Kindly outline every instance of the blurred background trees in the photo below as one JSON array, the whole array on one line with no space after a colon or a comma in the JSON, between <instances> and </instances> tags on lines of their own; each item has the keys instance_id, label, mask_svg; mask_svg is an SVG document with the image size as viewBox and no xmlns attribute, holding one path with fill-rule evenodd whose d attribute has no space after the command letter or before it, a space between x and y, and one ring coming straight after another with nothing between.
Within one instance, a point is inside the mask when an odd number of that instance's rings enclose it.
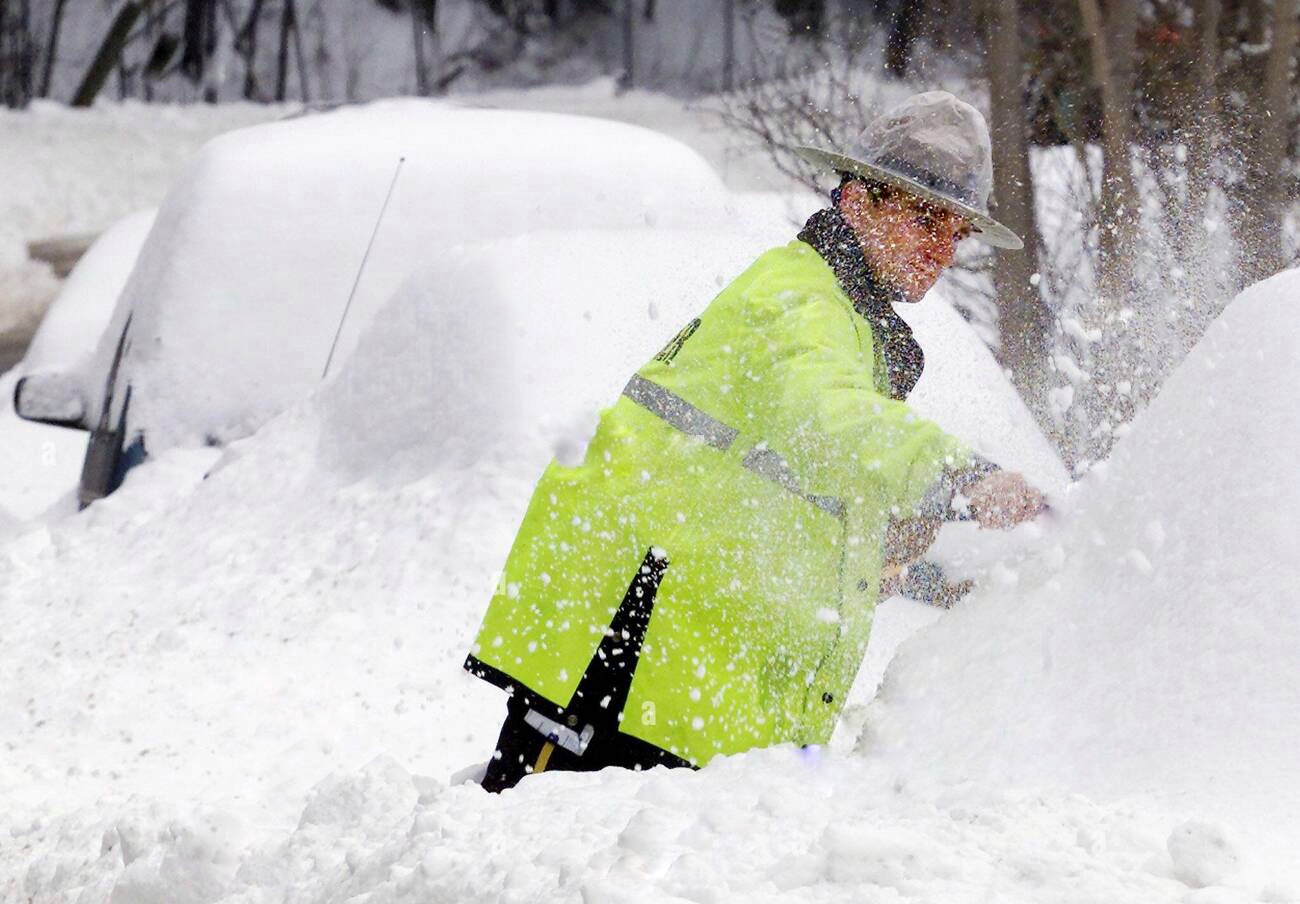
<instances>
[{"instance_id":1,"label":"blurred background trees","mask_svg":"<svg viewBox=\"0 0 1300 904\"><path fill-rule=\"evenodd\" d=\"M1028 240L1024 253L962 248L961 291L950 295L971 320L987 324L990 344L1028 404L1073 467L1082 471L1101 458L1236 290L1295 262L1295 104L1292 86L1297 12L1294 0L1154 0L1146 3L1093 0L985 0L976 6L917 0L913 2L863 4L856 23L845 23L846 5L821 6L818 15L788 16L792 36L808 36L817 22L821 36L755 61L755 77L721 101L727 121L771 153L778 168L812 187L826 183L790 151L797 144L849 145L868 117L914 90L943 86L983 107L994 137L996 214Z\"/></svg>"},{"instance_id":2,"label":"blurred background trees","mask_svg":"<svg viewBox=\"0 0 1300 904\"><path fill-rule=\"evenodd\" d=\"M1098 460L1238 288L1295 262L1295 101L1292 84L1297 38L1297 0L600 0L58 0L0 0L0 99L15 108L39 98L89 104L96 97L176 102L225 101L337 103L395 94L471 93L487 88L614 79L621 88L669 91L706 106L792 180L822 191L829 186L790 151L798 143L847 146L874 115L913 91L943 87L983 108L994 137L996 214L1027 239L1026 252L996 254L968 242L949 296L981 330L1026 401L1077 471Z\"/></svg>"}]
</instances>

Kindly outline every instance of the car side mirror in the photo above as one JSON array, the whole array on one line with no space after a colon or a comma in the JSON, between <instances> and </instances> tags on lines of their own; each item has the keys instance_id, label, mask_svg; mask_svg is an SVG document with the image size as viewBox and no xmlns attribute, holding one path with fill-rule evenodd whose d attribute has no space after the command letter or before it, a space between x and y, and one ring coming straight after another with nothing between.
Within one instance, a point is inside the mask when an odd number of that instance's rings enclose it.
<instances>
[{"instance_id":1,"label":"car side mirror","mask_svg":"<svg viewBox=\"0 0 1300 904\"><path fill-rule=\"evenodd\" d=\"M79 380L66 374L48 373L25 376L18 381L14 391L14 408L19 417L31 421L79 429L89 429L86 419L86 402L83 388Z\"/></svg>"}]
</instances>

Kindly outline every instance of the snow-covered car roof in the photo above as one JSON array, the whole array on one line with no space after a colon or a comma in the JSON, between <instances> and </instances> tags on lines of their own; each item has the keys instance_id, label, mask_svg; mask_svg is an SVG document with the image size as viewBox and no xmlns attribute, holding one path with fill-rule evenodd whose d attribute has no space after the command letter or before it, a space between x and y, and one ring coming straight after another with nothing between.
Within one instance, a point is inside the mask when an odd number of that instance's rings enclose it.
<instances>
[{"instance_id":1,"label":"snow-covered car roof","mask_svg":"<svg viewBox=\"0 0 1300 904\"><path fill-rule=\"evenodd\" d=\"M614 122L554 114L463 108L421 100L383 102L238 130L211 141L180 177L161 208L109 328L101 342L86 385L90 411L98 413L101 375L107 373L128 313L133 323L122 366L133 387L129 423L147 426L150 449L182 443L223 442L245 435L319 384L331 343L400 160L401 172L359 283L336 361L346 356L369 317L411 271L431 261L453 245L552 228L616 229L722 225L728 218L728 193L709 165L686 145L653 131Z\"/></svg>"},{"instance_id":2,"label":"snow-covered car roof","mask_svg":"<svg viewBox=\"0 0 1300 904\"><path fill-rule=\"evenodd\" d=\"M112 315L115 306L155 220L157 210L152 208L134 213L116 222L93 242L69 274L57 297L45 313L18 369L25 372L55 369L66 370L94 351Z\"/></svg>"}]
</instances>

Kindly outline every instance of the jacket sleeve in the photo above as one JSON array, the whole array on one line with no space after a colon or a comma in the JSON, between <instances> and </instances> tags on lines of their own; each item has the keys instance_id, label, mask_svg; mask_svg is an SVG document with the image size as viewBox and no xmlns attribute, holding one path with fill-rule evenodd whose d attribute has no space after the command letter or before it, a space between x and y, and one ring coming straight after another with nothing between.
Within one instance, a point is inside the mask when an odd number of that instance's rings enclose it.
<instances>
[{"instance_id":1,"label":"jacket sleeve","mask_svg":"<svg viewBox=\"0 0 1300 904\"><path fill-rule=\"evenodd\" d=\"M859 343L857 330L870 330L843 303L819 293L786 291L760 302L770 357L770 374L775 384L767 396L772 407L766 413L784 447L782 454L808 490L849 500L876 495L893 516L940 515L964 482L953 477L978 473L981 466L966 445L916 414L907 405L878 392L873 379L873 360L860 349L872 347L869 338ZM864 492L870 487L878 488L878 494Z\"/></svg>"}]
</instances>

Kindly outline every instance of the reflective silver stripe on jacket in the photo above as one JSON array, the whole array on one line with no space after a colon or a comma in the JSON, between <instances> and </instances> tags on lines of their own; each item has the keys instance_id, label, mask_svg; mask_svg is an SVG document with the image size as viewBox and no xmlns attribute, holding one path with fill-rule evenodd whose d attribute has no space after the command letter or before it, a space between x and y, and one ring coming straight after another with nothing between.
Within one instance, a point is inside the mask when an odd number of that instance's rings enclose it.
<instances>
[{"instance_id":1,"label":"reflective silver stripe on jacket","mask_svg":"<svg viewBox=\"0 0 1300 904\"><path fill-rule=\"evenodd\" d=\"M947 522L973 520L973 516L963 509L954 508L954 496L959 493L963 494L990 473L1000 470L999 466L978 455L973 455L972 463L966 467L958 469L946 468L927 490L917 509L917 516L925 518L932 518Z\"/></svg>"},{"instance_id":2,"label":"reflective silver stripe on jacket","mask_svg":"<svg viewBox=\"0 0 1300 904\"><path fill-rule=\"evenodd\" d=\"M742 460L742 466L780 485L791 492L802 495L798 482L781 456L760 443L749 450Z\"/></svg>"},{"instance_id":3,"label":"reflective silver stripe on jacket","mask_svg":"<svg viewBox=\"0 0 1300 904\"><path fill-rule=\"evenodd\" d=\"M805 494L804 498L810 502L838 519L843 519L845 516L844 504L841 500L834 497L812 494Z\"/></svg>"},{"instance_id":4,"label":"reflective silver stripe on jacket","mask_svg":"<svg viewBox=\"0 0 1300 904\"><path fill-rule=\"evenodd\" d=\"M704 413L670 391L638 375L634 375L622 393L642 407L684 433L701 438L710 445L724 451L730 448L737 435L738 431Z\"/></svg>"},{"instance_id":5,"label":"reflective silver stripe on jacket","mask_svg":"<svg viewBox=\"0 0 1300 904\"><path fill-rule=\"evenodd\" d=\"M730 449L738 434L737 430L703 412L669 390L639 375L634 375L622 393L640 406L682 432L702 439L710 445L722 451ZM741 463L744 468L775 483L837 518L843 518L845 511L842 501L833 497L804 493L797 479L781 456L767 447L766 443L760 442L747 451Z\"/></svg>"}]
</instances>

